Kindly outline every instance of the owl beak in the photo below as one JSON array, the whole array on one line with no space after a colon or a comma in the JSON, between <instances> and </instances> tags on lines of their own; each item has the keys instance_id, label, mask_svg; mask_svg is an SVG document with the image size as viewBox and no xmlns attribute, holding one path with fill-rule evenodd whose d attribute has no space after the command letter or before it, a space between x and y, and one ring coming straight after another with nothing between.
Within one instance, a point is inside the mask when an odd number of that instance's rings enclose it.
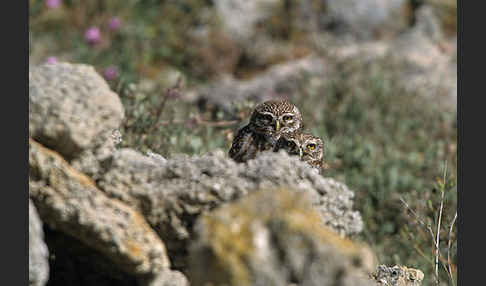
<instances>
[{"instance_id":1,"label":"owl beak","mask_svg":"<svg viewBox=\"0 0 486 286\"><path fill-rule=\"evenodd\" d=\"M278 120L276 120L276 124L275 128L277 132L280 130L280 124Z\"/></svg>"}]
</instances>

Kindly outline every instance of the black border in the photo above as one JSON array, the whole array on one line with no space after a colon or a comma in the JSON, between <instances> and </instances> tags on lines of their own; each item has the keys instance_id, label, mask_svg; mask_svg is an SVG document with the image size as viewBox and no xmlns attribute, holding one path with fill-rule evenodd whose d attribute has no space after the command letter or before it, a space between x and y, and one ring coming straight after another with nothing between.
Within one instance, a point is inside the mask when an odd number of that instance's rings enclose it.
<instances>
[{"instance_id":1,"label":"black border","mask_svg":"<svg viewBox=\"0 0 486 286\"><path fill-rule=\"evenodd\" d=\"M464 239L463 235L464 231L463 194L464 187L463 172L464 171L463 164L463 152L464 138L463 133L464 129L463 110L464 99L463 84L463 43L463 27L464 29L463 21L464 17L463 16L464 11L463 7L463 3L461 0L457 0L457 77L457 101L458 139L458 147L457 186L457 211L458 215L457 222L457 281L458 285L466 285L464 281L465 278L463 269L464 261L464 247L463 249Z\"/></svg>"}]
</instances>

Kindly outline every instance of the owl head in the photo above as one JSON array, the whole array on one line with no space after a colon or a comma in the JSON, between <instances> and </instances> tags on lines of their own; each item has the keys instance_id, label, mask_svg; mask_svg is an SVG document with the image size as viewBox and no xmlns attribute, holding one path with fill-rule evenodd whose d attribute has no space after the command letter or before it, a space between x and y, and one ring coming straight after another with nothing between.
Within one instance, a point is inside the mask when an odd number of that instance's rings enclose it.
<instances>
[{"instance_id":1,"label":"owl head","mask_svg":"<svg viewBox=\"0 0 486 286\"><path fill-rule=\"evenodd\" d=\"M321 168L324 151L324 145L322 139L309 133L303 133L299 131L295 132L282 134L276 143L273 150L275 151L284 150L291 155L295 155L299 156L301 160L306 162L317 168Z\"/></svg>"},{"instance_id":2,"label":"owl head","mask_svg":"<svg viewBox=\"0 0 486 286\"><path fill-rule=\"evenodd\" d=\"M301 160L309 162L311 161L316 162L321 162L323 158L324 152L324 144L321 138L308 133L301 133L300 138Z\"/></svg>"},{"instance_id":3,"label":"owl head","mask_svg":"<svg viewBox=\"0 0 486 286\"><path fill-rule=\"evenodd\" d=\"M287 100L270 100L257 105L250 119L250 124L255 132L266 136L270 136L277 141L281 134L294 132L303 128L302 115L296 106Z\"/></svg>"}]
</instances>

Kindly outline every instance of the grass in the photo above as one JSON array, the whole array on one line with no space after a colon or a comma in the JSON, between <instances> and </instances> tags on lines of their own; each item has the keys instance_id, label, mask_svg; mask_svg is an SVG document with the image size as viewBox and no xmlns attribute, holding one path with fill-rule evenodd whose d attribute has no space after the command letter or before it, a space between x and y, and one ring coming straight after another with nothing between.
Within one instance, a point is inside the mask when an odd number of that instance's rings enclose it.
<instances>
[{"instance_id":1,"label":"grass","mask_svg":"<svg viewBox=\"0 0 486 286\"><path fill-rule=\"evenodd\" d=\"M310 76L298 83L299 91L290 98L299 108L310 131L325 140L326 162L330 167L325 176L335 178L346 183L356 194L355 205L360 211L365 222L365 230L359 238L372 246L381 263L389 265L400 264L421 269L425 274L424 286L434 285L435 247L427 229L418 222L417 216L435 231L443 192L443 201L439 276L443 284L451 282L442 264L446 266L449 234L451 238L451 268L454 275L456 270L456 228L449 232L457 204L456 178L457 170L457 113L453 110L445 110L423 94L413 94L399 86L401 63L385 59L368 63L356 58L334 63L332 77L324 80ZM47 10L43 2L30 0L29 16L30 55L38 61L53 55L60 59L94 65L101 73L107 66L117 66L121 76L108 82L119 95L125 108L126 119L120 130L123 136L122 146L134 148L143 152L150 150L169 158L175 153L202 154L218 148L228 150L234 133L248 117L255 102L235 102L235 114L227 114L217 109L204 110L181 99L177 92L184 94L186 87L206 82L219 74L229 72L237 74L239 52L228 39L223 38L217 18L201 16L198 12L211 7L210 1L122 1L64 1L60 9ZM92 25L100 27L104 41L98 47L87 44L83 37L85 30ZM208 27L212 38L205 44L195 43L190 29L201 26ZM282 41L302 38L287 26L273 23L278 28L275 37ZM114 15L123 21L119 31L108 31L105 24ZM451 9L441 11L448 29L454 29ZM182 80L179 87L175 87L179 75ZM447 177L442 178L447 161ZM236 58L227 57L218 55L236 55Z\"/></svg>"}]
</instances>

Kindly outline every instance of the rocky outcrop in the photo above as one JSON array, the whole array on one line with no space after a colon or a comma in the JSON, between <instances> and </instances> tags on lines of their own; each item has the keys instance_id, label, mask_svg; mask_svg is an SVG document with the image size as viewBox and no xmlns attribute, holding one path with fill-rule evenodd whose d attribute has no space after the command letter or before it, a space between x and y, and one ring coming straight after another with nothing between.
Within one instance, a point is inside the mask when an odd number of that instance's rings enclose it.
<instances>
[{"instance_id":1,"label":"rocky outcrop","mask_svg":"<svg viewBox=\"0 0 486 286\"><path fill-rule=\"evenodd\" d=\"M227 205L199 218L195 227L197 235L190 250L190 279L194 285L291 285L349 285L372 285L366 276L374 267L374 257L368 248L339 237L336 233L321 224L319 214L313 209L305 193L297 194L284 189L258 191L237 202Z\"/></svg>"},{"instance_id":2,"label":"rocky outcrop","mask_svg":"<svg viewBox=\"0 0 486 286\"><path fill-rule=\"evenodd\" d=\"M126 272L139 276L154 274L170 266L164 245L160 239L140 215L127 205L108 197L99 190L93 180L73 168L57 153L44 147L30 138L29 143L29 194L37 207L43 222L47 224L53 229L61 230L65 234L75 237L86 245L102 253Z\"/></svg>"},{"instance_id":3,"label":"rocky outcrop","mask_svg":"<svg viewBox=\"0 0 486 286\"><path fill-rule=\"evenodd\" d=\"M44 241L44 234L42 228L42 223L39 217L35 207L29 199L29 286L41 286L45 285L48 279L49 275L49 269L48 258L49 254L48 249Z\"/></svg>"},{"instance_id":4,"label":"rocky outcrop","mask_svg":"<svg viewBox=\"0 0 486 286\"><path fill-rule=\"evenodd\" d=\"M257 283L294 283L322 285L367 285L362 276L369 268L372 254L345 238L361 232L363 224L360 214L353 209L353 192L343 184L319 174L305 163L285 153L268 152L243 164L236 164L222 149L198 156L174 155L167 159L151 151L147 156L132 149L115 148L121 138L115 131L123 115L123 109L118 109L119 100L115 94L106 89L106 83L100 81L94 70L86 66L63 63L32 68L30 72L30 116L31 122L29 144L29 196L45 226L45 240L54 259L50 262L49 278L56 284L67 285L76 280L89 285L123 285L178 286L202 283L201 271L205 249L218 249L218 243L240 245L241 239L253 247L261 247L263 257L251 252L245 254L245 264L232 252L215 258L215 270L221 261L231 260L221 277L216 272L207 277L224 280L230 277L235 284L253 279ZM255 225L241 238L229 236L233 242L222 241L228 223L227 214L237 222ZM47 270L43 265L43 272L29 273L40 286L45 282ZM46 265L47 253L40 250L40 261ZM186 278L191 263L195 281ZM246 202L227 205L251 195ZM234 217L242 210L247 211L246 216ZM262 262L269 262L261 268L256 267Z\"/></svg>"},{"instance_id":5,"label":"rocky outcrop","mask_svg":"<svg viewBox=\"0 0 486 286\"><path fill-rule=\"evenodd\" d=\"M376 283L376 285L402 286L418 286L422 285L422 281L424 277L423 271L417 269L409 268L402 266L396 265L392 267L389 267L385 265L380 265L376 267L376 271L372 273L371 277Z\"/></svg>"},{"instance_id":6,"label":"rocky outcrop","mask_svg":"<svg viewBox=\"0 0 486 286\"><path fill-rule=\"evenodd\" d=\"M223 204L247 195L262 187L266 188L287 187L299 193L306 193L311 197L314 208L320 213L322 223L327 225L342 235L351 235L361 232L363 225L360 214L353 210L353 193L345 185L329 178L324 178L306 164L284 153L269 152L245 164L238 164L228 157L226 153L218 150L201 156L176 156L164 163L129 149L121 149L114 154L109 170L101 178L97 184L109 195L137 208L145 216L167 245L172 260L175 267L185 267L186 261L185 253L180 249L187 249L187 243L192 239L193 225L198 216Z\"/></svg>"}]
</instances>

